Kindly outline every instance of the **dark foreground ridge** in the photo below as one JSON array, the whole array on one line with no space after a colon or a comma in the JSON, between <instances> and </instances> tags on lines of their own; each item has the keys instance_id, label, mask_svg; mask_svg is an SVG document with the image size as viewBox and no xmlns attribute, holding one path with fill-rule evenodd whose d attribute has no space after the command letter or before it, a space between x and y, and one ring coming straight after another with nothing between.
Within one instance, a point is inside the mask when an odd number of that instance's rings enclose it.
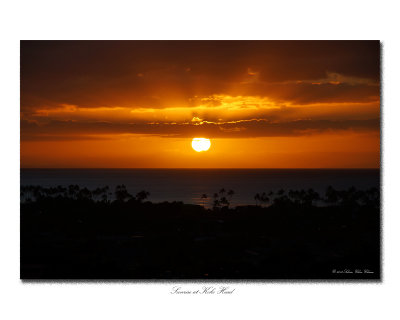
<instances>
[{"instance_id":1,"label":"dark foreground ridge","mask_svg":"<svg viewBox=\"0 0 400 320\"><path fill-rule=\"evenodd\" d=\"M132 197L123 186L118 186L114 194L116 200L109 200L108 188L99 188L92 191L74 186L67 188L45 188L29 186L21 188L21 279L304 279L358 279L380 279L380 197L378 188L360 192L354 188L344 191L337 191L330 187L323 198L312 190L255 194L256 205L229 208L229 200L235 192L222 189L215 195L212 209L177 202L153 203L145 201L150 193L143 191Z\"/></svg>"}]
</instances>

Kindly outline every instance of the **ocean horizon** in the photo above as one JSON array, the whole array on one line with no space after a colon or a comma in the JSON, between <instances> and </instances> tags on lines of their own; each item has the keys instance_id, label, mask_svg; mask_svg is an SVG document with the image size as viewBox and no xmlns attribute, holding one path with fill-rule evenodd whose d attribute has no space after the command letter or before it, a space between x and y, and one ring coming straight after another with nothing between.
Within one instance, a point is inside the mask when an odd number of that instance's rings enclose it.
<instances>
[{"instance_id":1,"label":"ocean horizon","mask_svg":"<svg viewBox=\"0 0 400 320\"><path fill-rule=\"evenodd\" d=\"M233 190L234 194L230 201L232 206L255 204L254 196L258 193L267 192L276 192L281 189L287 191L291 190L313 189L323 196L328 185L338 190L343 190L353 187L364 190L374 187L379 188L380 184L380 169L225 169L216 168L210 169L164 169L160 168L150 169L131 169L65 168L21 168L20 173L21 186L34 185L49 187L76 185L90 189L107 186L112 193L117 185L125 185L129 193L134 195L141 190L150 191L149 201L157 203L166 201L170 202L179 201L186 203L211 205L213 194L223 188L227 190ZM203 194L207 194L207 200L201 199Z\"/></svg>"}]
</instances>

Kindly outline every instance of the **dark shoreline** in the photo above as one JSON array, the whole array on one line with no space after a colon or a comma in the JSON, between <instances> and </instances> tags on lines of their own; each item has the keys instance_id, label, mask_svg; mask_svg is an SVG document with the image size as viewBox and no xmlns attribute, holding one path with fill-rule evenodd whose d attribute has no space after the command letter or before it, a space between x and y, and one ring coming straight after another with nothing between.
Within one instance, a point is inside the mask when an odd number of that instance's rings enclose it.
<instances>
[{"instance_id":1,"label":"dark shoreline","mask_svg":"<svg viewBox=\"0 0 400 320\"><path fill-rule=\"evenodd\" d=\"M124 195L123 190L118 200L95 199L86 191L72 195L58 194L54 189L52 194L37 194L37 198L21 203L21 279L170 279L291 280L332 280L351 279L355 280L380 279L380 197L378 189L363 192L353 189L338 191L334 190L324 196L327 205L319 208L313 204L312 193L284 191L264 204L231 208L223 201L216 204L213 209L206 209L201 206L174 202L154 203L146 202L144 197Z\"/></svg>"},{"instance_id":2,"label":"dark shoreline","mask_svg":"<svg viewBox=\"0 0 400 320\"><path fill-rule=\"evenodd\" d=\"M227 187L236 191L231 203L233 206L255 204L254 197L255 193L272 191L276 192L281 189L307 189L311 188L323 195L328 184L335 188L343 190L353 186L358 189L365 190L373 187L380 188L380 169L374 169L274 169L143 169L22 169L20 179L21 186L36 185L44 187L55 187L59 186L66 187L73 184L92 189L108 185L112 191L117 185L124 184L130 192L137 192L143 189L151 191L150 201L155 202L172 201L180 201L187 203L204 205L200 198L205 192L210 198L211 194L223 187Z\"/></svg>"}]
</instances>

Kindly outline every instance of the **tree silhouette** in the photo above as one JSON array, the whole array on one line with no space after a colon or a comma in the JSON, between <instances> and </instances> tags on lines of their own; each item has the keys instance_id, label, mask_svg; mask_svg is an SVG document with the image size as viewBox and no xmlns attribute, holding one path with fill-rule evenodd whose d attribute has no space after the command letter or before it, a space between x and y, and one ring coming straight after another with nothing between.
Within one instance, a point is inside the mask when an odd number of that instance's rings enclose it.
<instances>
[{"instance_id":1,"label":"tree silhouette","mask_svg":"<svg viewBox=\"0 0 400 320\"><path fill-rule=\"evenodd\" d=\"M319 194L316 192L311 188L306 192L305 200L304 204L308 206L312 206L315 200L316 201L317 201L321 199Z\"/></svg>"},{"instance_id":2,"label":"tree silhouette","mask_svg":"<svg viewBox=\"0 0 400 320\"><path fill-rule=\"evenodd\" d=\"M225 193L225 189L223 187L218 193L214 193L213 198L214 196L213 206L213 210L217 210L220 209L222 204L223 204L220 198L220 196L221 196Z\"/></svg>"},{"instance_id":3,"label":"tree silhouette","mask_svg":"<svg viewBox=\"0 0 400 320\"><path fill-rule=\"evenodd\" d=\"M213 205L213 209L216 210L221 209L219 208L224 207L229 208L230 202L231 199L234 194L234 192L233 190L229 190L228 192L223 188L221 188L218 193L214 193L213 198L214 198Z\"/></svg>"},{"instance_id":4,"label":"tree silhouette","mask_svg":"<svg viewBox=\"0 0 400 320\"><path fill-rule=\"evenodd\" d=\"M76 196L79 191L79 189L80 189L78 185L69 185L68 189L68 193L69 197L73 198L71 199L76 199Z\"/></svg>"},{"instance_id":5,"label":"tree silhouette","mask_svg":"<svg viewBox=\"0 0 400 320\"><path fill-rule=\"evenodd\" d=\"M292 208L298 206L311 207L316 205L321 199L327 206L338 206L346 208L355 212L365 206L374 209L379 209L380 203L380 192L379 188L371 188L367 190L358 190L354 187L351 187L346 190L336 190L330 185L326 190L324 197L320 197L319 193L312 189L290 190L286 193L282 188L274 194L271 190L268 194L266 192L258 193L254 196L256 202L256 206L267 207L271 202L274 207L281 207ZM32 185L20 187L20 199L21 203L32 202L43 200L50 198L62 199L63 198L72 200L100 202L106 204L110 203L112 196L108 186L91 190L85 187L81 188L77 185L69 185L67 188L62 186L52 187L44 187ZM213 194L212 204L214 210L225 209L229 209L232 202L232 198L235 193L233 190L226 191L223 187L218 192ZM143 202L149 197L150 193L144 190L137 193L135 197L128 193L125 185L118 185L114 193L116 201L123 202L133 199L139 202ZM200 198L203 206L205 209L209 196L206 194L202 194Z\"/></svg>"},{"instance_id":6,"label":"tree silhouette","mask_svg":"<svg viewBox=\"0 0 400 320\"><path fill-rule=\"evenodd\" d=\"M215 200L214 198L213 206L213 210L218 210L220 208L221 204L219 200L218 199L217 197Z\"/></svg>"},{"instance_id":7,"label":"tree silhouette","mask_svg":"<svg viewBox=\"0 0 400 320\"><path fill-rule=\"evenodd\" d=\"M92 200L92 192L88 189L86 187L84 188L79 190L79 191L76 196L77 196L77 199L82 200Z\"/></svg>"},{"instance_id":8,"label":"tree silhouette","mask_svg":"<svg viewBox=\"0 0 400 320\"><path fill-rule=\"evenodd\" d=\"M205 207L205 202L207 198L207 194L202 194L201 198L203 201L203 207Z\"/></svg>"},{"instance_id":9,"label":"tree silhouette","mask_svg":"<svg viewBox=\"0 0 400 320\"><path fill-rule=\"evenodd\" d=\"M220 203L223 207L225 207L229 208L230 203L226 197L224 195L222 198L221 196Z\"/></svg>"},{"instance_id":10,"label":"tree silhouette","mask_svg":"<svg viewBox=\"0 0 400 320\"><path fill-rule=\"evenodd\" d=\"M326 188L325 199L323 200L329 204L334 204L338 203L339 199L339 195L337 191L331 186L328 186L327 190Z\"/></svg>"},{"instance_id":11,"label":"tree silhouette","mask_svg":"<svg viewBox=\"0 0 400 320\"><path fill-rule=\"evenodd\" d=\"M261 193L263 194L257 193L254 197L254 198L256 201L256 206L260 205L261 207L263 202L264 203L266 204L269 203L270 199L269 198L265 192Z\"/></svg>"},{"instance_id":12,"label":"tree silhouette","mask_svg":"<svg viewBox=\"0 0 400 320\"><path fill-rule=\"evenodd\" d=\"M91 192L95 201L101 201L105 203L108 201L107 195L109 188L110 187L106 186L102 188L97 188Z\"/></svg>"},{"instance_id":13,"label":"tree silhouette","mask_svg":"<svg viewBox=\"0 0 400 320\"><path fill-rule=\"evenodd\" d=\"M125 185L117 185L115 191L115 196L116 200L120 202L124 202L128 200L133 198L134 197L130 194L128 192Z\"/></svg>"},{"instance_id":14,"label":"tree silhouette","mask_svg":"<svg viewBox=\"0 0 400 320\"><path fill-rule=\"evenodd\" d=\"M109 188L110 187L106 186L102 188L101 196L102 202L106 203L108 202L108 198L107 196L109 189Z\"/></svg>"},{"instance_id":15,"label":"tree silhouette","mask_svg":"<svg viewBox=\"0 0 400 320\"><path fill-rule=\"evenodd\" d=\"M137 201L142 202L149 197L150 193L147 191L143 190L139 192L136 195L136 200L139 200Z\"/></svg>"},{"instance_id":16,"label":"tree silhouette","mask_svg":"<svg viewBox=\"0 0 400 320\"><path fill-rule=\"evenodd\" d=\"M261 195L259 200L263 203L267 204L267 202L268 204L270 200L269 198L264 191Z\"/></svg>"}]
</instances>

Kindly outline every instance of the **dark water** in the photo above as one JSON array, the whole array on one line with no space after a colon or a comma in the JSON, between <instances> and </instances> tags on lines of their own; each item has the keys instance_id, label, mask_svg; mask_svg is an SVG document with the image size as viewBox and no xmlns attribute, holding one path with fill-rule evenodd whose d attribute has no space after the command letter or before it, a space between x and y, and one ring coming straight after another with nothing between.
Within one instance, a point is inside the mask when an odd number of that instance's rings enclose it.
<instances>
[{"instance_id":1,"label":"dark water","mask_svg":"<svg viewBox=\"0 0 400 320\"><path fill-rule=\"evenodd\" d=\"M380 169L21 169L21 185L39 185L44 187L57 186L66 186L74 184L91 189L108 185L112 191L117 185L124 184L132 195L139 191L146 190L150 192L149 200L153 202L170 201L182 201L186 203L202 204L201 195L206 193L210 202L213 194L223 188L227 190L232 189L235 193L231 201L232 205L255 204L254 197L255 193L292 189L296 190L312 188L323 195L328 185L340 190L353 186L359 189L366 189L380 186Z\"/></svg>"}]
</instances>

